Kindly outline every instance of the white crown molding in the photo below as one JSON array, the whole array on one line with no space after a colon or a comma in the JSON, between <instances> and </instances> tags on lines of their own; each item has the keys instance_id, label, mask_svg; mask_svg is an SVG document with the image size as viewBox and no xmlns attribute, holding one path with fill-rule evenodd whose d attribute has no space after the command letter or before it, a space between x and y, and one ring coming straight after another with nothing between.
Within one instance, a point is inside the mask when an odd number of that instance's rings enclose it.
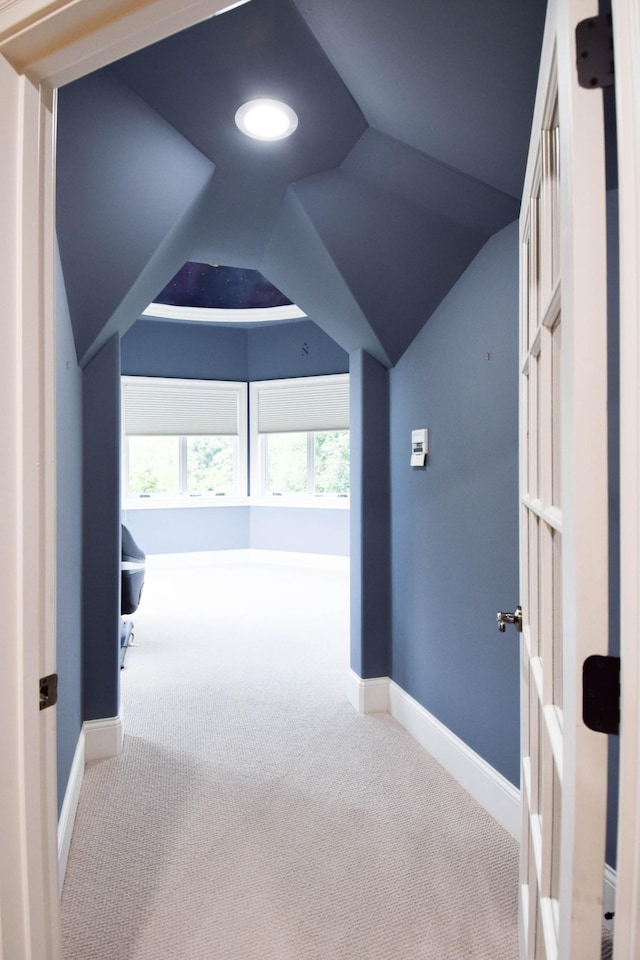
<instances>
[{"instance_id":1,"label":"white crown molding","mask_svg":"<svg viewBox=\"0 0 640 960\"><path fill-rule=\"evenodd\" d=\"M306 314L295 304L264 308L228 309L207 308L165 305L153 302L143 312L142 316L147 317L180 321L190 321L212 323L264 323L305 318Z\"/></svg>"}]
</instances>

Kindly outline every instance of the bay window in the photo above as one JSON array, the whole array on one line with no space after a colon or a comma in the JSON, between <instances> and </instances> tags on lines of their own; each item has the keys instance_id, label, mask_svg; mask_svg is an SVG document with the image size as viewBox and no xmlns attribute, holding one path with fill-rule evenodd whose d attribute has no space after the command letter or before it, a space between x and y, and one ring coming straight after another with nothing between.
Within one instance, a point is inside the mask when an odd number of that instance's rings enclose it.
<instances>
[{"instance_id":1,"label":"bay window","mask_svg":"<svg viewBox=\"0 0 640 960\"><path fill-rule=\"evenodd\" d=\"M287 380L255 382L251 384L252 464L251 494L265 497L290 496L347 497L349 493L349 381L348 374Z\"/></svg>"},{"instance_id":2,"label":"bay window","mask_svg":"<svg viewBox=\"0 0 640 960\"><path fill-rule=\"evenodd\" d=\"M235 382L188 380L162 378L122 377L123 441L123 494L125 499L186 498L246 495L247 471L247 384Z\"/></svg>"}]
</instances>

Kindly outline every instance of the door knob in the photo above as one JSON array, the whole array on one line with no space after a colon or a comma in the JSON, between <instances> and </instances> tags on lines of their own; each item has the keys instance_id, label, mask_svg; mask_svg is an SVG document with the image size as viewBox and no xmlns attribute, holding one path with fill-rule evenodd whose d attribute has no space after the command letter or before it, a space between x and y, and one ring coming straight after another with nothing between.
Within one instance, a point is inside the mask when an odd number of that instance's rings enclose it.
<instances>
[{"instance_id":1,"label":"door knob","mask_svg":"<svg viewBox=\"0 0 640 960\"><path fill-rule=\"evenodd\" d=\"M507 623L515 626L518 632L522 632L522 610L519 605L514 612L497 612L497 618L498 628L500 632L505 632Z\"/></svg>"}]
</instances>

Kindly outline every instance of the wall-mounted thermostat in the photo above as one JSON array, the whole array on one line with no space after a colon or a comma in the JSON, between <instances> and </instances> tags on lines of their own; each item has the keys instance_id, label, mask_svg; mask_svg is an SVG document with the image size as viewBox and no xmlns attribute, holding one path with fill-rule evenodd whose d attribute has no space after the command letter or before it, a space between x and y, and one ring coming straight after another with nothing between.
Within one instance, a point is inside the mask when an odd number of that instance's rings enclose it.
<instances>
[{"instance_id":1,"label":"wall-mounted thermostat","mask_svg":"<svg viewBox=\"0 0 640 960\"><path fill-rule=\"evenodd\" d=\"M418 429L412 431L411 440L411 466L425 466L428 449L428 429Z\"/></svg>"}]
</instances>

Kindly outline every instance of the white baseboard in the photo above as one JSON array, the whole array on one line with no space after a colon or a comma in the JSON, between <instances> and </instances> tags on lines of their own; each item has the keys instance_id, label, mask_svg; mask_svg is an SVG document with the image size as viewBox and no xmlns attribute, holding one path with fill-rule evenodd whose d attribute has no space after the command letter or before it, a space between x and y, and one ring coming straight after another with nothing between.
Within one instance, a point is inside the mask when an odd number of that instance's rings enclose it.
<instances>
[{"instance_id":1,"label":"white baseboard","mask_svg":"<svg viewBox=\"0 0 640 960\"><path fill-rule=\"evenodd\" d=\"M215 551L200 551L189 553L159 554L147 554L146 567L150 569L163 569L205 567L238 563L268 563L274 565L280 565L343 571L348 571L350 567L350 558L346 556L323 554L304 553L253 548Z\"/></svg>"},{"instance_id":2,"label":"white baseboard","mask_svg":"<svg viewBox=\"0 0 640 960\"><path fill-rule=\"evenodd\" d=\"M122 716L85 722L79 736L71 767L58 823L58 852L59 888L62 892L80 793L84 777L85 766L88 762L109 759L117 756L122 752L123 742L123 731Z\"/></svg>"},{"instance_id":3,"label":"white baseboard","mask_svg":"<svg viewBox=\"0 0 640 960\"><path fill-rule=\"evenodd\" d=\"M264 562L274 565L280 565L329 570L350 571L350 557L331 554L307 553L251 548L245 551L247 562Z\"/></svg>"},{"instance_id":4,"label":"white baseboard","mask_svg":"<svg viewBox=\"0 0 640 960\"><path fill-rule=\"evenodd\" d=\"M116 757L122 752L124 735L123 721L121 716L84 722L83 727L85 738L85 761L88 762L108 759Z\"/></svg>"},{"instance_id":5,"label":"white baseboard","mask_svg":"<svg viewBox=\"0 0 640 960\"><path fill-rule=\"evenodd\" d=\"M362 714L385 713L390 712L389 695L389 678L361 679L353 670L349 670L347 675L346 688L347 698L357 712Z\"/></svg>"},{"instance_id":6,"label":"white baseboard","mask_svg":"<svg viewBox=\"0 0 640 960\"><path fill-rule=\"evenodd\" d=\"M389 681L390 712L393 717L457 780L510 835L519 842L521 833L521 814L520 791L511 783L435 717L394 682Z\"/></svg>"},{"instance_id":7,"label":"white baseboard","mask_svg":"<svg viewBox=\"0 0 640 960\"><path fill-rule=\"evenodd\" d=\"M347 679L347 697L359 713L389 712L444 768L515 839L519 841L521 830L520 791L400 687L388 678L379 678L363 680L350 670Z\"/></svg>"},{"instance_id":8,"label":"white baseboard","mask_svg":"<svg viewBox=\"0 0 640 960\"><path fill-rule=\"evenodd\" d=\"M176 567L186 568L201 567L207 567L218 564L240 563L246 560L247 549L237 549L233 550L209 551L197 551L185 553L147 554L145 563L146 569L172 569Z\"/></svg>"},{"instance_id":9,"label":"white baseboard","mask_svg":"<svg viewBox=\"0 0 640 960\"><path fill-rule=\"evenodd\" d=\"M58 848L59 890L62 892L79 798L84 775L85 763L85 735L83 729L80 733L73 760L58 823Z\"/></svg>"}]
</instances>

